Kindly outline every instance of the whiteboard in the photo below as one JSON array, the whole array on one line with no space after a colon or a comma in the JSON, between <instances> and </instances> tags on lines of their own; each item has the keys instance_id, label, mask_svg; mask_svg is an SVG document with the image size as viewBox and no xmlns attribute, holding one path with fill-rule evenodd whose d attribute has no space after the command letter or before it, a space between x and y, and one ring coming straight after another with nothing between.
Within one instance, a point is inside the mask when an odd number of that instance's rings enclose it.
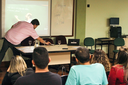
<instances>
[{"instance_id":1,"label":"whiteboard","mask_svg":"<svg viewBox=\"0 0 128 85\"><path fill-rule=\"evenodd\" d=\"M73 0L52 0L52 8L51 23L51 36L64 35L66 36L67 34L68 36L72 35L73 27Z\"/></svg>"}]
</instances>

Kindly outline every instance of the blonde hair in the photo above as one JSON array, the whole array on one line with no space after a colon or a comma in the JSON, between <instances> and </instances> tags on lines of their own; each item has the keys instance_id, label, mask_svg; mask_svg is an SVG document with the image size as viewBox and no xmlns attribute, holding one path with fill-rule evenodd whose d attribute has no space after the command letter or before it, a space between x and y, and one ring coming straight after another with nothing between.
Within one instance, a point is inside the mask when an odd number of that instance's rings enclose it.
<instances>
[{"instance_id":1,"label":"blonde hair","mask_svg":"<svg viewBox=\"0 0 128 85\"><path fill-rule=\"evenodd\" d=\"M101 63L104 67L106 72L109 72L111 68L111 65L109 60L106 54L103 50L99 49L96 49L91 59L91 63Z\"/></svg>"},{"instance_id":2,"label":"blonde hair","mask_svg":"<svg viewBox=\"0 0 128 85\"><path fill-rule=\"evenodd\" d=\"M9 65L10 70L9 68L9 73L13 73L18 72L22 77L25 73L27 68L27 66L23 58L22 57L17 55L16 58L14 55L12 58L10 62L10 67Z\"/></svg>"}]
</instances>

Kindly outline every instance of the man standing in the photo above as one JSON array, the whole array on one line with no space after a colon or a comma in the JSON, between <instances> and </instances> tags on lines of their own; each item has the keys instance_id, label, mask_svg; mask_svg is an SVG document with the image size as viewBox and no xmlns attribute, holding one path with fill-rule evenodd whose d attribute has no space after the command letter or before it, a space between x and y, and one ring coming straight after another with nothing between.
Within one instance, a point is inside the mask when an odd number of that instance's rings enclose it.
<instances>
[{"instance_id":1,"label":"man standing","mask_svg":"<svg viewBox=\"0 0 128 85\"><path fill-rule=\"evenodd\" d=\"M5 54L9 47L12 49L14 55L16 55L20 53L16 52L15 46L21 45L19 44L26 38L30 36L35 39L39 40L41 43L50 44L50 42L46 42L41 38L38 36L35 30L35 28L39 25L39 21L36 19L35 19L30 22L32 23L29 23L25 21L20 21L13 25L10 30L8 30L5 36L2 48L0 52L0 65L2 61L2 59L3 59Z\"/></svg>"},{"instance_id":2,"label":"man standing","mask_svg":"<svg viewBox=\"0 0 128 85\"><path fill-rule=\"evenodd\" d=\"M48 64L51 60L48 55L48 53L46 49L47 48L42 47L38 47L36 48L35 48L33 53L32 56L33 58L32 63L35 67L35 73L30 75L18 78L14 85L62 85L61 77L57 74L53 73L48 70Z\"/></svg>"}]
</instances>

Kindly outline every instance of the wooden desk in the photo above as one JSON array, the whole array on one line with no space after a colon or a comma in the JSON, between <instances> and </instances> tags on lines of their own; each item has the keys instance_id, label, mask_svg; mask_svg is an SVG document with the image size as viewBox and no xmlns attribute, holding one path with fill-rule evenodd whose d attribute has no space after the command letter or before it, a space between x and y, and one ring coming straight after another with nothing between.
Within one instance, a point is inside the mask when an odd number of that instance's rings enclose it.
<instances>
[{"instance_id":1,"label":"wooden desk","mask_svg":"<svg viewBox=\"0 0 128 85\"><path fill-rule=\"evenodd\" d=\"M71 62L71 58L72 52L73 52L79 47L81 46L72 46L62 45L58 46L60 45L56 45L50 46L51 45L48 46L44 45L46 46L42 45L38 46L41 47L45 47L47 50L49 54L50 59L51 57L51 62L48 64L51 65L66 64L70 64ZM20 46L22 47L17 47L15 48L21 52L21 54L27 55L31 55L33 53L34 47L35 46ZM69 48L67 49L61 49L63 48Z\"/></svg>"},{"instance_id":2,"label":"wooden desk","mask_svg":"<svg viewBox=\"0 0 128 85\"><path fill-rule=\"evenodd\" d=\"M101 46L101 50L103 45L108 45L108 57L112 56L113 57L114 43L113 45L114 38L110 38L106 39L95 39L95 48L96 50L96 46L99 45ZM111 46L111 51L110 49Z\"/></svg>"},{"instance_id":3,"label":"wooden desk","mask_svg":"<svg viewBox=\"0 0 128 85\"><path fill-rule=\"evenodd\" d=\"M100 45L101 47L102 50L102 45L108 45L113 44L114 39L112 38L113 39L109 38L111 39L95 39L95 48L96 50L96 45Z\"/></svg>"}]
</instances>

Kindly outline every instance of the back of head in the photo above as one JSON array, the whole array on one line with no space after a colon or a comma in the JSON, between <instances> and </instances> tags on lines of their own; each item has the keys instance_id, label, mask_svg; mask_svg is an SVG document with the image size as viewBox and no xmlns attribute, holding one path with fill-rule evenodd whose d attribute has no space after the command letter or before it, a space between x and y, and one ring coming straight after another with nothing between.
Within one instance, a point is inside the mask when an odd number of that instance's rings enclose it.
<instances>
[{"instance_id":1,"label":"back of head","mask_svg":"<svg viewBox=\"0 0 128 85\"><path fill-rule=\"evenodd\" d=\"M118 53L117 63L122 65L126 68L123 69L125 69L124 73L125 71L124 75L125 73L124 77L127 82L128 82L128 48L126 47L121 47Z\"/></svg>"},{"instance_id":2,"label":"back of head","mask_svg":"<svg viewBox=\"0 0 128 85\"><path fill-rule=\"evenodd\" d=\"M34 25L40 25L39 21L37 20L39 19L34 19L30 22Z\"/></svg>"},{"instance_id":3,"label":"back of head","mask_svg":"<svg viewBox=\"0 0 128 85\"><path fill-rule=\"evenodd\" d=\"M96 49L94 52L93 56L91 60L92 61L90 62L101 63L105 61L105 57L106 55L104 51L100 49Z\"/></svg>"},{"instance_id":4,"label":"back of head","mask_svg":"<svg viewBox=\"0 0 128 85\"><path fill-rule=\"evenodd\" d=\"M47 66L49 62L49 58L48 53L46 49L47 48L42 47L39 47L35 48L33 53L32 56L36 66L41 69L45 69Z\"/></svg>"},{"instance_id":5,"label":"back of head","mask_svg":"<svg viewBox=\"0 0 128 85\"><path fill-rule=\"evenodd\" d=\"M79 49L78 47L75 53L76 58L82 63L88 62L90 60L90 56L89 51L87 48L83 47L79 47Z\"/></svg>"},{"instance_id":6,"label":"back of head","mask_svg":"<svg viewBox=\"0 0 128 85\"><path fill-rule=\"evenodd\" d=\"M103 50L99 49L96 49L94 52L94 53L91 59L91 63L99 63L103 64L104 68L105 66L105 70L106 72L110 71L111 67L111 65L109 60L106 54Z\"/></svg>"},{"instance_id":7,"label":"back of head","mask_svg":"<svg viewBox=\"0 0 128 85\"><path fill-rule=\"evenodd\" d=\"M9 73L13 73L18 72L22 77L23 75L24 74L26 69L27 69L27 66L23 58L22 57L17 55L16 58L14 55L12 58L10 62L10 67L9 65L10 68Z\"/></svg>"},{"instance_id":8,"label":"back of head","mask_svg":"<svg viewBox=\"0 0 128 85\"><path fill-rule=\"evenodd\" d=\"M118 54L117 63L122 64L125 66L128 64L128 48L123 47L119 50Z\"/></svg>"}]
</instances>

